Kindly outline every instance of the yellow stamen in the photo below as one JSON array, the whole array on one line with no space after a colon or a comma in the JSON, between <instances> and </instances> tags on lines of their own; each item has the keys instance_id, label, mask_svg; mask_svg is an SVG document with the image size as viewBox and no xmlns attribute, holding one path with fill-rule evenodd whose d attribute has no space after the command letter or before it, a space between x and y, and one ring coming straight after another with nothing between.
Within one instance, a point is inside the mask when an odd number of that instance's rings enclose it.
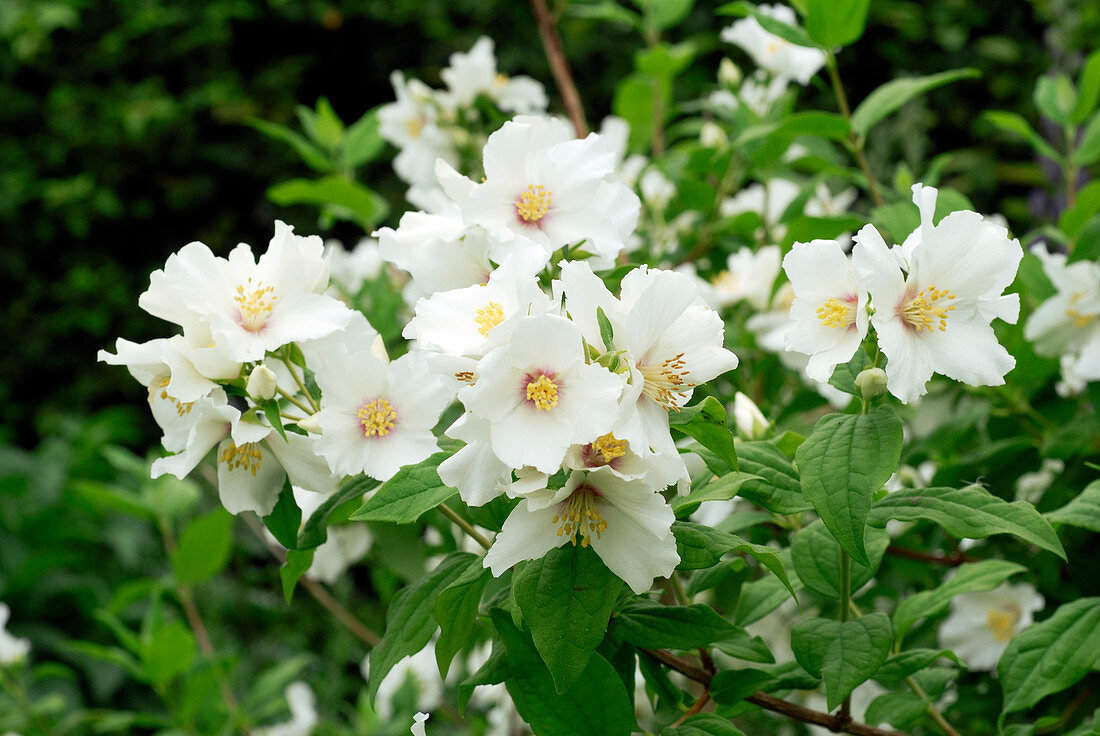
<instances>
[{"instance_id":1,"label":"yellow stamen","mask_svg":"<svg viewBox=\"0 0 1100 736\"><path fill-rule=\"evenodd\" d=\"M392 430L397 415L396 411L386 399L379 398L362 406L358 412L358 420L365 437L384 437Z\"/></svg>"},{"instance_id":2,"label":"yellow stamen","mask_svg":"<svg viewBox=\"0 0 1100 736\"><path fill-rule=\"evenodd\" d=\"M898 306L898 316L915 331L919 333L923 329L927 329L931 334L934 326L945 332L947 323L947 312L956 310L955 306L946 302L955 299L955 295L946 290L939 290L932 284L926 289L921 290L915 295Z\"/></svg>"},{"instance_id":3,"label":"yellow stamen","mask_svg":"<svg viewBox=\"0 0 1100 736\"><path fill-rule=\"evenodd\" d=\"M262 330L275 305L276 297L272 287L265 287L259 282L254 288L250 277L247 286L241 285L237 287L234 299L238 306L239 317L242 327L248 331L255 332Z\"/></svg>"},{"instance_id":4,"label":"yellow stamen","mask_svg":"<svg viewBox=\"0 0 1100 736\"><path fill-rule=\"evenodd\" d=\"M526 398L535 404L536 409L549 411L558 405L558 385L545 374L540 374L536 380L529 380L526 386Z\"/></svg>"},{"instance_id":5,"label":"yellow stamen","mask_svg":"<svg viewBox=\"0 0 1100 736\"><path fill-rule=\"evenodd\" d=\"M405 125L406 131L410 138L414 139L419 137L425 125L424 121L420 118L411 118L405 121Z\"/></svg>"},{"instance_id":6,"label":"yellow stamen","mask_svg":"<svg viewBox=\"0 0 1100 736\"><path fill-rule=\"evenodd\" d=\"M238 446L229 440L218 456L218 461L227 465L230 471L241 469L247 470L255 477L262 464L262 452L258 443L247 443Z\"/></svg>"},{"instance_id":7,"label":"yellow stamen","mask_svg":"<svg viewBox=\"0 0 1100 736\"><path fill-rule=\"evenodd\" d=\"M570 540L571 544L575 545L580 534L582 547L588 547L593 533L598 540L607 528L607 523L600 513L596 501L598 494L590 488L583 486L576 489L570 497L559 505L559 513L553 517L552 523L558 525L557 537L564 536Z\"/></svg>"},{"instance_id":8,"label":"yellow stamen","mask_svg":"<svg viewBox=\"0 0 1100 736\"><path fill-rule=\"evenodd\" d=\"M159 398L170 402L176 409L178 416L182 417L190 412L193 407L193 402L184 403L169 395L166 388L170 382L170 377L165 376L151 386L149 399L151 403L159 390Z\"/></svg>"},{"instance_id":9,"label":"yellow stamen","mask_svg":"<svg viewBox=\"0 0 1100 736\"><path fill-rule=\"evenodd\" d=\"M541 185L529 185L526 191L520 194L515 203L516 214L524 223L537 223L547 214L552 202L552 192Z\"/></svg>"},{"instance_id":10,"label":"yellow stamen","mask_svg":"<svg viewBox=\"0 0 1100 736\"><path fill-rule=\"evenodd\" d=\"M463 371L454 373L454 377L458 380L465 383L473 384L476 379L475 373L472 371Z\"/></svg>"},{"instance_id":11,"label":"yellow stamen","mask_svg":"<svg viewBox=\"0 0 1100 736\"><path fill-rule=\"evenodd\" d=\"M987 615L986 624L992 631L995 639L1000 642L1008 642L1014 635L1016 626L1020 617L1020 611L1013 605L997 607L989 611Z\"/></svg>"},{"instance_id":12,"label":"yellow stamen","mask_svg":"<svg viewBox=\"0 0 1100 736\"><path fill-rule=\"evenodd\" d=\"M663 406L669 411L679 411L680 400L686 400L691 390L696 385L684 381L688 373L685 360L682 352L655 366L638 366L644 378L642 393Z\"/></svg>"},{"instance_id":13,"label":"yellow stamen","mask_svg":"<svg viewBox=\"0 0 1100 736\"><path fill-rule=\"evenodd\" d=\"M594 440L589 447L588 458L588 465L594 467L608 465L614 460L625 455L629 447L628 441L616 439L611 432Z\"/></svg>"},{"instance_id":14,"label":"yellow stamen","mask_svg":"<svg viewBox=\"0 0 1100 736\"><path fill-rule=\"evenodd\" d=\"M483 337L487 337L493 329L503 321L505 317L502 306L498 303L494 301L490 301L487 305L475 311L475 320L479 327L478 331Z\"/></svg>"},{"instance_id":15,"label":"yellow stamen","mask_svg":"<svg viewBox=\"0 0 1100 736\"><path fill-rule=\"evenodd\" d=\"M841 327L848 328L854 321L854 313L853 302L846 300L842 301L831 297L825 301L822 306L817 309L816 313L819 320L824 326L831 328Z\"/></svg>"}]
</instances>

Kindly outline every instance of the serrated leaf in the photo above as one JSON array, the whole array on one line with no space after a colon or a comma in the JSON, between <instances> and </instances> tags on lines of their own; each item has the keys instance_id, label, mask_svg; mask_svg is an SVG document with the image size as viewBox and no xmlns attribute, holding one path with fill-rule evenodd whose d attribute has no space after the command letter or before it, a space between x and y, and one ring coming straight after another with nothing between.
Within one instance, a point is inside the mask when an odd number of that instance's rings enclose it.
<instances>
[{"instance_id":1,"label":"serrated leaf","mask_svg":"<svg viewBox=\"0 0 1100 736\"><path fill-rule=\"evenodd\" d=\"M476 626L478 607L484 589L490 577L490 571L483 566L481 558L476 558L459 577L439 594L435 606L435 616L440 628L440 635L435 646L435 655L441 676L446 678L452 658L470 639Z\"/></svg>"},{"instance_id":2,"label":"serrated leaf","mask_svg":"<svg viewBox=\"0 0 1100 736\"><path fill-rule=\"evenodd\" d=\"M661 731L661 736L745 736L743 732L736 728L729 719L720 717L716 715L707 713L708 714L695 714L678 726L669 727Z\"/></svg>"},{"instance_id":3,"label":"serrated leaf","mask_svg":"<svg viewBox=\"0 0 1100 736\"><path fill-rule=\"evenodd\" d=\"M1013 638L999 661L998 673L1004 695L1003 714L1030 708L1048 695L1061 691L1073 685L1093 669L1100 655L1100 598L1093 597L1078 600L1061 606L1049 619L1033 625Z\"/></svg>"},{"instance_id":4,"label":"serrated leaf","mask_svg":"<svg viewBox=\"0 0 1100 736\"><path fill-rule=\"evenodd\" d=\"M930 701L919 697L909 692L891 692L879 696L869 704L865 714L865 720L869 723L889 723L895 727L908 729L910 724L925 715Z\"/></svg>"},{"instance_id":5,"label":"serrated leaf","mask_svg":"<svg viewBox=\"0 0 1100 736\"><path fill-rule=\"evenodd\" d=\"M960 538L982 539L995 534L1010 534L1066 559L1065 551L1049 522L1030 504L1023 501L1007 502L993 495L984 488L972 486L962 489L940 488L904 489L890 494L875 504L870 513L871 524L882 527L891 519L912 522L926 520L936 523L950 534Z\"/></svg>"},{"instance_id":6,"label":"serrated leaf","mask_svg":"<svg viewBox=\"0 0 1100 736\"><path fill-rule=\"evenodd\" d=\"M912 99L933 89L961 79L981 77L980 71L972 68L964 68L921 77L896 79L881 86L869 94L853 111L851 119L852 130L859 136L866 136L872 127Z\"/></svg>"},{"instance_id":7,"label":"serrated leaf","mask_svg":"<svg viewBox=\"0 0 1100 736\"><path fill-rule=\"evenodd\" d=\"M829 711L835 708L857 687L871 677L888 658L893 636L889 618L883 613L872 613L853 620L842 622L815 618L797 622L792 630L791 638L792 648L799 663L812 675L820 674L825 684Z\"/></svg>"},{"instance_id":8,"label":"serrated leaf","mask_svg":"<svg viewBox=\"0 0 1100 736\"><path fill-rule=\"evenodd\" d=\"M1064 506L1045 515L1048 521L1083 528L1100 534L1100 479L1091 483L1076 497Z\"/></svg>"},{"instance_id":9,"label":"serrated leaf","mask_svg":"<svg viewBox=\"0 0 1100 736\"><path fill-rule=\"evenodd\" d=\"M436 453L419 463L402 467L394 476L381 485L362 507L351 515L350 520L384 521L402 524L413 523L422 515L458 493L457 489L446 486L439 478L437 468L444 460L451 456L451 452L444 451Z\"/></svg>"},{"instance_id":10,"label":"serrated leaf","mask_svg":"<svg viewBox=\"0 0 1100 736\"><path fill-rule=\"evenodd\" d=\"M689 512L700 504L707 501L720 501L729 500L738 495L740 489L747 481L760 480L759 476L735 471L726 474L712 481L693 490L686 496L677 496L672 502L672 509L678 514Z\"/></svg>"},{"instance_id":11,"label":"serrated leaf","mask_svg":"<svg viewBox=\"0 0 1100 736\"><path fill-rule=\"evenodd\" d=\"M327 540L327 526L329 517L337 508L350 501L363 495L379 485L379 481L368 477L361 477L349 481L330 495L314 510L309 519L304 522L298 535L298 549L308 549L318 547Z\"/></svg>"},{"instance_id":12,"label":"serrated leaf","mask_svg":"<svg viewBox=\"0 0 1100 736\"><path fill-rule=\"evenodd\" d=\"M438 627L434 614L437 600L442 591L461 576L476 559L475 555L462 552L452 552L444 558L432 572L399 591L394 598L387 612L385 631L379 644L369 654L368 696L373 701L382 681L392 668L402 659L418 652L426 646Z\"/></svg>"},{"instance_id":13,"label":"serrated leaf","mask_svg":"<svg viewBox=\"0 0 1100 736\"><path fill-rule=\"evenodd\" d=\"M871 505L871 495L885 483L898 466L902 443L902 427L900 419L888 408L881 406L864 415L830 414L817 422L812 433L796 452L796 460L801 476L802 489L806 499L812 504L825 525L844 550L857 562L867 567L871 565L865 546L865 530Z\"/></svg>"},{"instance_id":14,"label":"serrated leaf","mask_svg":"<svg viewBox=\"0 0 1100 736\"><path fill-rule=\"evenodd\" d=\"M682 650L707 645L735 635L740 630L724 619L710 605L698 604L683 606L669 606L639 598L627 603L618 611L612 621L611 630L616 637L637 647L651 649L669 648Z\"/></svg>"},{"instance_id":15,"label":"serrated leaf","mask_svg":"<svg viewBox=\"0 0 1100 736\"><path fill-rule=\"evenodd\" d=\"M949 650L914 649L891 656L875 673L874 679L886 683L901 681L913 674L928 667L937 659L944 657L957 663L958 660L954 653Z\"/></svg>"},{"instance_id":16,"label":"serrated leaf","mask_svg":"<svg viewBox=\"0 0 1100 736\"><path fill-rule=\"evenodd\" d=\"M784 564L778 551L774 548L749 542L735 535L692 522L675 521L671 528L676 537L678 552L681 548L691 561L696 564L708 561L716 557L709 567L716 563L723 555L731 551L737 551L750 555L772 572L788 590L791 596L795 596L795 589L789 578Z\"/></svg>"},{"instance_id":17,"label":"serrated leaf","mask_svg":"<svg viewBox=\"0 0 1100 736\"><path fill-rule=\"evenodd\" d=\"M741 627L736 627L735 633L723 639L712 644L713 648L731 657L755 663L773 664L775 659L766 642L759 636L753 636Z\"/></svg>"},{"instance_id":18,"label":"serrated leaf","mask_svg":"<svg viewBox=\"0 0 1100 736\"><path fill-rule=\"evenodd\" d=\"M946 608L952 598L961 593L993 590L1011 576L1025 570L1023 566L1012 562L994 559L967 564L958 567L949 579L933 590L921 591L901 601L895 611L893 618L895 632L899 642L912 625L921 618L935 615Z\"/></svg>"},{"instance_id":19,"label":"serrated leaf","mask_svg":"<svg viewBox=\"0 0 1100 736\"><path fill-rule=\"evenodd\" d=\"M718 456L725 465L727 471L739 470L733 435L728 428L726 411L720 402L711 395L701 402L692 406L683 408L678 412L670 412L669 417L670 428L695 440Z\"/></svg>"},{"instance_id":20,"label":"serrated leaf","mask_svg":"<svg viewBox=\"0 0 1100 736\"><path fill-rule=\"evenodd\" d=\"M220 573L228 562L232 548L233 517L223 509L218 509L205 515L192 519L183 530L171 557L172 568L176 578L182 584L195 584L206 580Z\"/></svg>"},{"instance_id":21,"label":"serrated leaf","mask_svg":"<svg viewBox=\"0 0 1100 736\"><path fill-rule=\"evenodd\" d=\"M607 569L597 554L589 548L576 545L566 545L552 550L543 559L530 561L514 574L512 588L515 599L531 632L534 645L553 678L557 693L563 693L576 683L596 648L604 637L612 610L622 585L621 581Z\"/></svg>"},{"instance_id":22,"label":"serrated leaf","mask_svg":"<svg viewBox=\"0 0 1100 736\"><path fill-rule=\"evenodd\" d=\"M737 612L734 618L736 625L747 626L772 612L790 598L790 591L777 577L769 576L742 585ZM795 591L801 590L803 586L792 565L787 565L789 582ZM789 562L789 549L780 553L785 565Z\"/></svg>"},{"instance_id":23,"label":"serrated leaf","mask_svg":"<svg viewBox=\"0 0 1100 736\"><path fill-rule=\"evenodd\" d=\"M795 534L792 539L791 548L792 559L800 579L805 587L820 595L834 599L842 597L839 585L841 570L841 549L820 521L816 521ZM854 593L873 578L890 543L890 536L883 530L868 527L865 541L871 564L870 568L852 560L851 567L851 592Z\"/></svg>"},{"instance_id":24,"label":"serrated leaf","mask_svg":"<svg viewBox=\"0 0 1100 736\"><path fill-rule=\"evenodd\" d=\"M738 462L742 472L757 476L761 479L748 481L739 488L739 495L774 513L783 515L796 514L813 508L803 496L799 475L788 457L772 442L762 441L750 442L738 441L736 445L738 454Z\"/></svg>"}]
</instances>

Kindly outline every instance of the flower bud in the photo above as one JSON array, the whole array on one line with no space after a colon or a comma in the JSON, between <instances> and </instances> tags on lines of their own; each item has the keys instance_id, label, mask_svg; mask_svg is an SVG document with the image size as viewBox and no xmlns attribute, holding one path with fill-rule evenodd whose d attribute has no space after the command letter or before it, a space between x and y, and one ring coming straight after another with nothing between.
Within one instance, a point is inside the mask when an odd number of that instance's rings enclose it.
<instances>
[{"instance_id":1,"label":"flower bud","mask_svg":"<svg viewBox=\"0 0 1100 736\"><path fill-rule=\"evenodd\" d=\"M720 126L715 123L710 121L705 121L700 129L700 142L704 147L711 148L724 148L728 143L728 137L726 133Z\"/></svg>"},{"instance_id":2,"label":"flower bud","mask_svg":"<svg viewBox=\"0 0 1100 736\"><path fill-rule=\"evenodd\" d=\"M737 65L728 57L724 57L720 62L718 72L718 79L720 83L732 88L738 87L743 79L743 74Z\"/></svg>"},{"instance_id":3,"label":"flower bud","mask_svg":"<svg viewBox=\"0 0 1100 736\"><path fill-rule=\"evenodd\" d=\"M874 367L865 369L858 374L855 379L855 384L864 399L868 400L886 393L887 387L887 373L881 368Z\"/></svg>"},{"instance_id":4,"label":"flower bud","mask_svg":"<svg viewBox=\"0 0 1100 736\"><path fill-rule=\"evenodd\" d=\"M270 400L275 396L278 384L277 375L265 364L260 364L251 372L246 385L246 391L251 398L259 402Z\"/></svg>"},{"instance_id":5,"label":"flower bud","mask_svg":"<svg viewBox=\"0 0 1100 736\"><path fill-rule=\"evenodd\" d=\"M735 396L733 413L736 427L739 433L749 440L761 439L769 426L769 422L755 403L748 396L738 391Z\"/></svg>"},{"instance_id":6,"label":"flower bud","mask_svg":"<svg viewBox=\"0 0 1100 736\"><path fill-rule=\"evenodd\" d=\"M318 419L318 414L315 413L301 420L297 423L300 428L312 434L322 434L322 429Z\"/></svg>"}]
</instances>

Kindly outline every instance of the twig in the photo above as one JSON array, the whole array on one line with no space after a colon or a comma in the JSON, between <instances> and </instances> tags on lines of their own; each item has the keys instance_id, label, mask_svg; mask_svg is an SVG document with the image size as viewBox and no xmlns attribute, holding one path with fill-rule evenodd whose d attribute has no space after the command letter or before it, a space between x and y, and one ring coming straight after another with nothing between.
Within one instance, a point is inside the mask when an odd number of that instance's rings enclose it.
<instances>
[{"instance_id":1,"label":"twig","mask_svg":"<svg viewBox=\"0 0 1100 736\"><path fill-rule=\"evenodd\" d=\"M703 692L693 705L678 719L671 725L674 728L679 726L692 716L700 712L710 699L709 690L705 686Z\"/></svg>"},{"instance_id":2,"label":"twig","mask_svg":"<svg viewBox=\"0 0 1100 736\"><path fill-rule=\"evenodd\" d=\"M852 130L849 135L849 146L857 161L867 181L869 191L876 206L881 206L885 203L878 189L877 182L871 171L869 164L864 153L862 139ZM838 108L845 119L851 123L851 112L847 97L840 79L835 57L830 51L826 53L826 65L837 102Z\"/></svg>"},{"instance_id":3,"label":"twig","mask_svg":"<svg viewBox=\"0 0 1100 736\"><path fill-rule=\"evenodd\" d=\"M582 138L588 134L588 127L583 110L583 106L567 61L563 51L561 40L545 0L529 0L537 22L538 31L546 53L549 64L564 105L574 126L577 137Z\"/></svg>"},{"instance_id":4,"label":"twig","mask_svg":"<svg viewBox=\"0 0 1100 736\"><path fill-rule=\"evenodd\" d=\"M441 503L438 508L450 519L481 546L487 550L491 547L491 541L481 534L466 520L444 503Z\"/></svg>"},{"instance_id":5,"label":"twig","mask_svg":"<svg viewBox=\"0 0 1100 736\"><path fill-rule=\"evenodd\" d=\"M916 696L922 700L927 701L926 709L929 715L944 732L948 736L961 736L946 720L941 713L933 704L926 694L913 677L906 677L905 682Z\"/></svg>"},{"instance_id":6,"label":"twig","mask_svg":"<svg viewBox=\"0 0 1100 736\"><path fill-rule=\"evenodd\" d=\"M956 567L966 563L975 562L974 558L960 551L956 551L945 555L934 554L906 548L891 544L886 549L887 554L898 557L951 567Z\"/></svg>"},{"instance_id":7,"label":"twig","mask_svg":"<svg viewBox=\"0 0 1100 736\"><path fill-rule=\"evenodd\" d=\"M744 699L749 702L762 708L802 722L820 726L836 732L848 733L854 736L907 736L906 733L882 729L807 708L762 692L756 692ZM641 649L644 653L693 680L709 687L714 673L666 650Z\"/></svg>"}]
</instances>

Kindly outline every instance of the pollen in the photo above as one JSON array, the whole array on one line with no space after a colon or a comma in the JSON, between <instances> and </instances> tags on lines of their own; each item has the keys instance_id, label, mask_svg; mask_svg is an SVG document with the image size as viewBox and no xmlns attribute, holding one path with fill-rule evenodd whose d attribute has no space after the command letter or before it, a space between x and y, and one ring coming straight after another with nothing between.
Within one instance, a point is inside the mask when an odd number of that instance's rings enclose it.
<instances>
[{"instance_id":1,"label":"pollen","mask_svg":"<svg viewBox=\"0 0 1100 736\"><path fill-rule=\"evenodd\" d=\"M939 290L932 284L926 289L922 289L915 295L898 306L898 316L917 333L926 328L931 333L935 327L940 331L946 330L948 312L956 310L955 305L948 303L957 297L946 290Z\"/></svg>"},{"instance_id":2,"label":"pollen","mask_svg":"<svg viewBox=\"0 0 1100 736\"><path fill-rule=\"evenodd\" d=\"M475 320L478 326L478 331L483 337L487 337L493 329L503 321L505 317L502 306L498 303L494 301L490 301L487 305L475 311Z\"/></svg>"},{"instance_id":3,"label":"pollen","mask_svg":"<svg viewBox=\"0 0 1100 736\"><path fill-rule=\"evenodd\" d=\"M526 191L520 194L514 204L517 216L523 223L536 224L547 214L552 203L552 192L541 185L529 185Z\"/></svg>"},{"instance_id":4,"label":"pollen","mask_svg":"<svg viewBox=\"0 0 1100 736\"><path fill-rule=\"evenodd\" d=\"M695 384L686 382L688 372L684 358L684 353L681 352L658 365L638 367L644 378L642 393L663 406L668 411L679 411L679 405L687 399Z\"/></svg>"},{"instance_id":5,"label":"pollen","mask_svg":"<svg viewBox=\"0 0 1100 736\"><path fill-rule=\"evenodd\" d=\"M193 402L182 402L168 394L167 387L170 382L170 377L165 376L151 386L150 391L150 403L158 394L160 399L165 400L172 404L176 410L178 416L182 417L191 412L193 406Z\"/></svg>"},{"instance_id":6,"label":"pollen","mask_svg":"<svg viewBox=\"0 0 1100 736\"><path fill-rule=\"evenodd\" d=\"M247 285L238 285L234 299L238 306L239 320L242 327L251 332L257 332L263 329L275 305L276 297L272 287L266 287L258 282L254 287L250 278Z\"/></svg>"},{"instance_id":7,"label":"pollen","mask_svg":"<svg viewBox=\"0 0 1100 736\"><path fill-rule=\"evenodd\" d=\"M471 384L475 383L476 379L476 374L472 371L462 371L454 373L455 379L461 382Z\"/></svg>"},{"instance_id":8,"label":"pollen","mask_svg":"<svg viewBox=\"0 0 1100 736\"><path fill-rule=\"evenodd\" d=\"M567 537L574 546L578 543L576 538L580 535L582 548L589 546L593 534L598 540L607 529L607 523L600 513L596 501L599 495L595 490L580 485L569 498L559 504L558 514L553 517L552 523L558 525L557 537Z\"/></svg>"},{"instance_id":9,"label":"pollen","mask_svg":"<svg viewBox=\"0 0 1100 736\"><path fill-rule=\"evenodd\" d=\"M1065 310L1066 315L1073 323L1077 327L1087 327L1094 321L1100 318L1100 314L1082 312L1075 307L1082 299L1085 295L1084 292L1077 292L1070 297L1069 306Z\"/></svg>"},{"instance_id":10,"label":"pollen","mask_svg":"<svg viewBox=\"0 0 1100 736\"><path fill-rule=\"evenodd\" d=\"M834 298L829 298L815 311L819 320L824 326L831 328L842 327L847 329L854 321L854 314L853 303L847 299L841 300Z\"/></svg>"},{"instance_id":11,"label":"pollen","mask_svg":"<svg viewBox=\"0 0 1100 736\"><path fill-rule=\"evenodd\" d=\"M397 414L393 406L385 399L379 398L362 406L358 411L357 418L364 436L368 438L375 437L385 437L393 429Z\"/></svg>"},{"instance_id":12,"label":"pollen","mask_svg":"<svg viewBox=\"0 0 1100 736\"><path fill-rule=\"evenodd\" d=\"M995 639L1000 642L1008 642L1014 635L1016 626L1020 617L1020 611L1014 606L1003 606L990 610L987 615L986 624L993 634Z\"/></svg>"},{"instance_id":13,"label":"pollen","mask_svg":"<svg viewBox=\"0 0 1100 736\"><path fill-rule=\"evenodd\" d=\"M414 139L419 138L425 126L424 121L418 117L407 119L404 124L409 138Z\"/></svg>"},{"instance_id":14,"label":"pollen","mask_svg":"<svg viewBox=\"0 0 1100 736\"><path fill-rule=\"evenodd\" d=\"M613 434L609 433L594 440L588 447L588 466L595 467L610 465L614 460L625 455L629 447L628 441L616 439Z\"/></svg>"},{"instance_id":15,"label":"pollen","mask_svg":"<svg viewBox=\"0 0 1100 736\"><path fill-rule=\"evenodd\" d=\"M539 374L537 380L529 377L526 383L526 399L534 404L537 410L549 411L558 405L558 386L547 374Z\"/></svg>"},{"instance_id":16,"label":"pollen","mask_svg":"<svg viewBox=\"0 0 1100 736\"><path fill-rule=\"evenodd\" d=\"M262 451L258 443L246 443L238 446L229 440L219 454L218 461L227 465L231 472L242 468L250 473L255 477L262 464Z\"/></svg>"}]
</instances>

